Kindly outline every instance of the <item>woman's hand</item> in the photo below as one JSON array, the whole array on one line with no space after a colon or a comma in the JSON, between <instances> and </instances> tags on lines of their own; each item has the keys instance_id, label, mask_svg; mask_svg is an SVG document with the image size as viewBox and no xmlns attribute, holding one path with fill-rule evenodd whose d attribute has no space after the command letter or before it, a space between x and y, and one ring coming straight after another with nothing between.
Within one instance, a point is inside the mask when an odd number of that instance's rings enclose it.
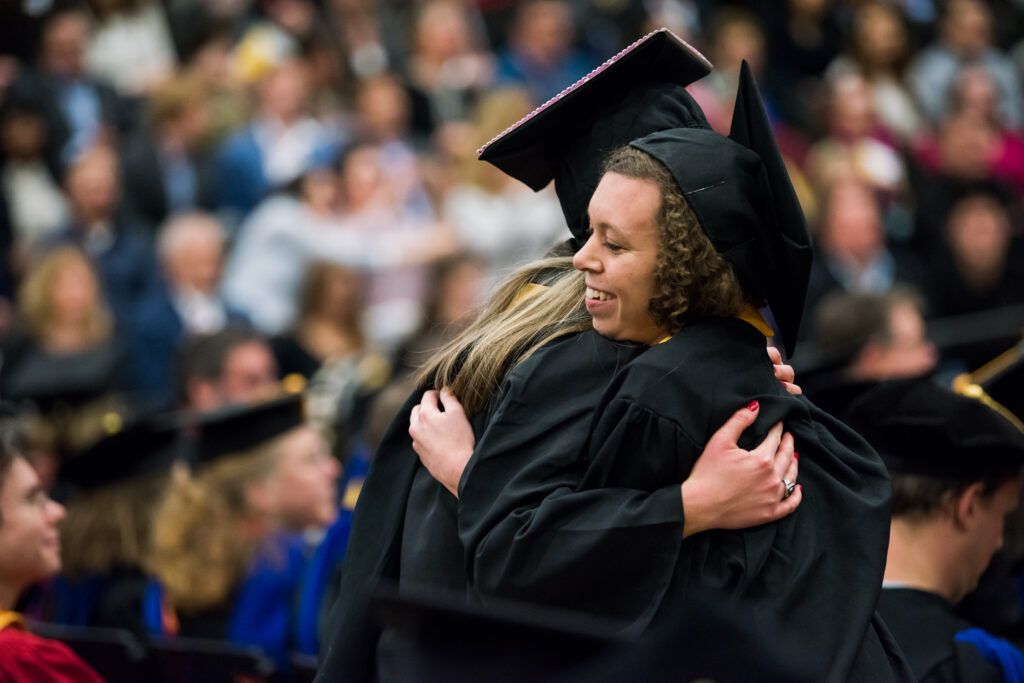
<instances>
[{"instance_id":1,"label":"woman's hand","mask_svg":"<svg viewBox=\"0 0 1024 683\"><path fill-rule=\"evenodd\" d=\"M768 346L767 349L768 354L774 366L775 377L779 379L788 392L794 395L802 395L802 388L795 384L795 370L791 365L783 364L780 351L776 347Z\"/></svg>"},{"instance_id":2,"label":"woman's hand","mask_svg":"<svg viewBox=\"0 0 1024 683\"><path fill-rule=\"evenodd\" d=\"M410 418L409 433L413 440L413 447L423 464L434 478L458 498L458 482L467 463L472 455L475 442L475 435L463 409L456 397L445 389L426 391L420 403L413 407Z\"/></svg>"},{"instance_id":3,"label":"woman's hand","mask_svg":"<svg viewBox=\"0 0 1024 683\"><path fill-rule=\"evenodd\" d=\"M751 452L738 447L737 442L743 431L755 421L759 407L755 402L736 413L714 434L697 460L689 478L681 485L684 513L684 537L710 529L741 529L774 521L792 513L800 503L803 494L799 486L787 497L784 479L795 483L798 469L792 434L783 434L782 423L776 424L762 443Z\"/></svg>"}]
</instances>

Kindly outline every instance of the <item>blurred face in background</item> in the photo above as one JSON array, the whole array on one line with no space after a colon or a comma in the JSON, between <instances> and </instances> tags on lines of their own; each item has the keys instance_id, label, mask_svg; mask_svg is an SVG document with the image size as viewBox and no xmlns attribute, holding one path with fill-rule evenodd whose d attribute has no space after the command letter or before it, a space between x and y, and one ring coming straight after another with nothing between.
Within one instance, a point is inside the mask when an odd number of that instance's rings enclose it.
<instances>
[{"instance_id":1,"label":"blurred face in background","mask_svg":"<svg viewBox=\"0 0 1024 683\"><path fill-rule=\"evenodd\" d=\"M552 64L563 58L568 53L574 38L574 34L571 10L568 4L559 0L535 0L537 1L522 5L510 38L517 50L529 56L530 59L540 64Z\"/></svg>"},{"instance_id":2,"label":"blurred face in background","mask_svg":"<svg viewBox=\"0 0 1024 683\"><path fill-rule=\"evenodd\" d=\"M68 172L66 190L74 213L83 228L95 221L109 220L112 216L119 200L120 195L119 162L113 150L103 145L86 150L72 165Z\"/></svg>"},{"instance_id":3,"label":"blurred face in background","mask_svg":"<svg viewBox=\"0 0 1024 683\"><path fill-rule=\"evenodd\" d=\"M52 500L41 487L38 476L26 460L16 456L4 476L0 494L0 583L4 588L18 592L32 584L57 574L61 567L61 554L58 524L64 516L64 507ZM0 609L13 609L14 604L0 605Z\"/></svg>"},{"instance_id":4,"label":"blurred face in background","mask_svg":"<svg viewBox=\"0 0 1024 683\"><path fill-rule=\"evenodd\" d=\"M906 32L896 9L888 5L877 3L864 5L856 14L854 38L861 56L869 65L878 68L886 68L898 64L904 57L908 48Z\"/></svg>"},{"instance_id":5,"label":"blurred face in background","mask_svg":"<svg viewBox=\"0 0 1024 683\"><path fill-rule=\"evenodd\" d=\"M85 14L78 12L65 12L56 16L44 29L41 50L41 61L44 69L60 77L71 80L80 78L84 73L85 53L89 40L89 24Z\"/></svg>"},{"instance_id":6,"label":"blurred face in background","mask_svg":"<svg viewBox=\"0 0 1024 683\"><path fill-rule=\"evenodd\" d=\"M317 431L308 426L303 426L288 433L281 438L279 448L280 454L277 468L278 490L281 521L286 528L298 530L310 527L327 527L334 521L338 513L337 480L341 473L340 464L329 452L325 443Z\"/></svg>"},{"instance_id":7,"label":"blurred face in background","mask_svg":"<svg viewBox=\"0 0 1024 683\"><path fill-rule=\"evenodd\" d=\"M222 269L224 242L224 234L218 222L211 216L203 214L191 214L176 218L164 229L174 231L173 235L165 236L168 242L162 250L163 267L171 287L178 289L188 289L208 295L215 295L219 287Z\"/></svg>"},{"instance_id":8,"label":"blurred face in background","mask_svg":"<svg viewBox=\"0 0 1024 683\"><path fill-rule=\"evenodd\" d=\"M221 402L225 405L243 403L265 397L274 388L277 378L277 368L275 359L269 347L263 342L253 341L236 346L226 355L219 385Z\"/></svg>"},{"instance_id":9,"label":"blurred face in background","mask_svg":"<svg viewBox=\"0 0 1024 683\"><path fill-rule=\"evenodd\" d=\"M991 18L988 8L979 0L950 0L945 18L941 26L941 35L946 45L961 57L968 58L977 57L991 45Z\"/></svg>"},{"instance_id":10,"label":"blurred face in background","mask_svg":"<svg viewBox=\"0 0 1024 683\"><path fill-rule=\"evenodd\" d=\"M837 77L831 88L828 127L831 135L844 139L853 139L862 137L870 134L875 121L874 102L869 85L861 75L852 73Z\"/></svg>"},{"instance_id":11,"label":"blurred face in background","mask_svg":"<svg viewBox=\"0 0 1024 683\"><path fill-rule=\"evenodd\" d=\"M967 274L982 276L991 275L1000 276L1005 266L1011 235L1010 222L1005 210L993 199L982 196L974 196L960 201L952 210L947 226L948 241L958 264Z\"/></svg>"},{"instance_id":12,"label":"blurred face in background","mask_svg":"<svg viewBox=\"0 0 1024 683\"><path fill-rule=\"evenodd\" d=\"M81 323L90 317L99 302L99 283L93 270L85 261L84 258L68 259L56 273L51 285L50 299L52 319L56 322Z\"/></svg>"},{"instance_id":13,"label":"blurred face in background","mask_svg":"<svg viewBox=\"0 0 1024 683\"><path fill-rule=\"evenodd\" d=\"M8 113L0 122L0 154L11 160L26 161L38 158L44 148L47 137L47 127L44 119L38 114L25 110L15 110Z\"/></svg>"},{"instance_id":14,"label":"blurred face in background","mask_svg":"<svg viewBox=\"0 0 1024 683\"><path fill-rule=\"evenodd\" d=\"M291 59L271 70L262 80L259 87L261 108L262 113L285 123L292 123L302 115L308 98L310 85L308 68L304 61L297 59Z\"/></svg>"},{"instance_id":15,"label":"blurred face in background","mask_svg":"<svg viewBox=\"0 0 1024 683\"><path fill-rule=\"evenodd\" d=\"M820 234L822 248L832 256L866 266L884 247L884 232L876 199L870 189L857 182L839 182L831 188Z\"/></svg>"}]
</instances>

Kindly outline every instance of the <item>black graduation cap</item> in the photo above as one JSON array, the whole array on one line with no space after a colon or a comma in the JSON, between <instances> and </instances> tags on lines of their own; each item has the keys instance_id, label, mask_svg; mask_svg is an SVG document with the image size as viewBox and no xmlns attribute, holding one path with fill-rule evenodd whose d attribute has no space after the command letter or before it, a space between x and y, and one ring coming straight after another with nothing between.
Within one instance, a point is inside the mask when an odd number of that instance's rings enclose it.
<instances>
[{"instance_id":1,"label":"black graduation cap","mask_svg":"<svg viewBox=\"0 0 1024 683\"><path fill-rule=\"evenodd\" d=\"M223 456L244 452L302 425L305 418L303 394L289 394L282 397L256 403L233 405L201 416L198 421L199 431L198 435L197 464L201 466Z\"/></svg>"},{"instance_id":2,"label":"black graduation cap","mask_svg":"<svg viewBox=\"0 0 1024 683\"><path fill-rule=\"evenodd\" d=\"M1024 433L1009 420L980 400L961 395L923 379L887 381L866 393L852 405L844 421L863 435L883 459L891 472L935 477L976 480L987 475L1009 474L1024 466Z\"/></svg>"},{"instance_id":3,"label":"black graduation cap","mask_svg":"<svg viewBox=\"0 0 1024 683\"><path fill-rule=\"evenodd\" d=\"M87 448L68 459L62 466L59 480L80 490L87 490L169 470L173 462L186 456L185 442L180 432L181 424L180 416L171 413L139 417L125 424L125 418L116 413L106 413L102 419L106 434Z\"/></svg>"},{"instance_id":4,"label":"black graduation cap","mask_svg":"<svg viewBox=\"0 0 1024 683\"><path fill-rule=\"evenodd\" d=\"M768 304L788 355L793 355L811 269L811 242L805 219L773 135L769 121L748 64L741 65L740 80L730 134L727 138L704 126L687 126L653 133L629 143L659 160L668 168L713 245L732 265L746 293L759 303Z\"/></svg>"},{"instance_id":5,"label":"black graduation cap","mask_svg":"<svg viewBox=\"0 0 1024 683\"><path fill-rule=\"evenodd\" d=\"M694 119L707 127L703 113L683 87L709 74L712 66L702 55L665 28L653 32L631 45L487 143L478 152L479 157L538 191L553 179L569 229L579 244L585 242L588 229L587 207L599 180L601 163L612 150L648 133L678 126Z\"/></svg>"},{"instance_id":6,"label":"black graduation cap","mask_svg":"<svg viewBox=\"0 0 1024 683\"><path fill-rule=\"evenodd\" d=\"M600 178L600 168L609 151L628 143L654 156L670 170L717 250L731 262L746 292L760 304L767 304L788 355L794 350L810 272L811 244L806 222L780 154L749 66L743 63L729 138L714 132L684 86L710 72L707 60L664 28L645 37L481 148L480 157L539 191L552 177L568 225L578 243L585 241L588 229L587 206Z\"/></svg>"}]
</instances>

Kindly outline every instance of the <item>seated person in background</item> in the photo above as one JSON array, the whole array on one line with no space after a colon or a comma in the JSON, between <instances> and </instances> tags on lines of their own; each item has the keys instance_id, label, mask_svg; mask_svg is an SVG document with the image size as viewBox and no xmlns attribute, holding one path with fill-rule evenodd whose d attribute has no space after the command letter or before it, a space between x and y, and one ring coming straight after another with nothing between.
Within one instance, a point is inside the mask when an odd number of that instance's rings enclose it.
<instances>
[{"instance_id":1,"label":"seated person in background","mask_svg":"<svg viewBox=\"0 0 1024 683\"><path fill-rule=\"evenodd\" d=\"M919 380L904 380L879 386L856 403L847 417L850 424L863 434L884 459L892 475L893 492L892 521L884 583L878 609L902 649L916 678L922 681L1020 681L1024 672L1024 652L957 617L953 607L974 588L994 553L1003 545L1004 517L1017 507L1024 459L1024 434L1016 424L996 411L978 401Z\"/></svg>"},{"instance_id":2,"label":"seated person in background","mask_svg":"<svg viewBox=\"0 0 1024 683\"><path fill-rule=\"evenodd\" d=\"M277 378L277 365L270 347L262 336L245 328L229 327L208 335L198 335L188 340L182 348L178 359L177 380L178 408L202 411L214 410L229 405L238 404L272 395Z\"/></svg>"},{"instance_id":3,"label":"seated person in background","mask_svg":"<svg viewBox=\"0 0 1024 683\"><path fill-rule=\"evenodd\" d=\"M935 368L937 360L936 346L927 338L925 324L922 314L923 301L920 295L910 287L899 286L884 294L867 294L838 291L827 295L816 308L813 320L813 342L821 360L819 371L806 373L804 383L807 396L827 412L842 417L851 402L878 382L890 379L925 376Z\"/></svg>"},{"instance_id":4,"label":"seated person in background","mask_svg":"<svg viewBox=\"0 0 1024 683\"><path fill-rule=\"evenodd\" d=\"M200 638L223 639L235 644L259 646L280 665L287 662L293 608L309 549L300 533L287 533L330 524L337 515L335 483L340 469L327 453L319 434L304 424L303 396L295 394L265 402L228 407L201 420L195 471L191 476L175 477L154 518L148 566L160 584L151 581L143 601L143 618L150 632Z\"/></svg>"},{"instance_id":5,"label":"seated person in background","mask_svg":"<svg viewBox=\"0 0 1024 683\"><path fill-rule=\"evenodd\" d=\"M12 610L20 594L31 585L55 574L61 566L58 524L64 515L64 508L49 498L40 486L38 477L26 460L12 424L0 424L0 681L22 681L89 682L102 680L97 673L62 643L37 637L27 632L21 616Z\"/></svg>"},{"instance_id":6,"label":"seated person in background","mask_svg":"<svg viewBox=\"0 0 1024 683\"><path fill-rule=\"evenodd\" d=\"M55 605L50 620L71 625L123 628L145 640L140 602L148 579L142 565L156 505L167 487L175 462L187 456L174 417L140 419L122 429L120 415L107 413L108 435L69 460L61 470L60 483L71 488L67 501L69 514L63 525L63 573L55 585Z\"/></svg>"}]
</instances>

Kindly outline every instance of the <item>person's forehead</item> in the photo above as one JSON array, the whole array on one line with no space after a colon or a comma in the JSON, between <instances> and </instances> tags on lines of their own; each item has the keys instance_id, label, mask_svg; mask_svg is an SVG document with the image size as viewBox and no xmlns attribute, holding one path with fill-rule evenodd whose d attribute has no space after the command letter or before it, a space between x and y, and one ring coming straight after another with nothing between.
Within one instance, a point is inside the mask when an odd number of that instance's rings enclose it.
<instances>
[{"instance_id":1,"label":"person's forehead","mask_svg":"<svg viewBox=\"0 0 1024 683\"><path fill-rule=\"evenodd\" d=\"M15 458L3 478L3 485L0 489L0 500L4 503L18 499L38 484L38 477L31 465L21 456Z\"/></svg>"}]
</instances>

